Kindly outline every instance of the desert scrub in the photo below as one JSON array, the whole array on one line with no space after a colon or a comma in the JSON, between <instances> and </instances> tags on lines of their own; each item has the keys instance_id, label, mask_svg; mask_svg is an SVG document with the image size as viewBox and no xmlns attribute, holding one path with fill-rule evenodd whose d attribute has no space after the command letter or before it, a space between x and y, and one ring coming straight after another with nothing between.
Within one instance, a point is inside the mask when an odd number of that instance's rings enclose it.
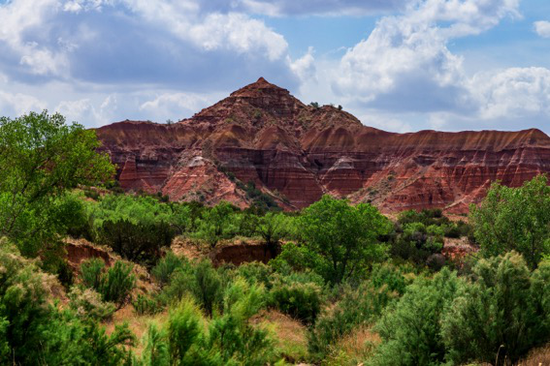
<instances>
[{"instance_id":1,"label":"desert scrub","mask_svg":"<svg viewBox=\"0 0 550 366\"><path fill-rule=\"evenodd\" d=\"M70 308L80 317L84 319L88 317L100 321L111 318L116 309L115 304L108 302L103 302L100 294L94 290L90 288L83 289L78 286L73 286L68 295Z\"/></svg>"},{"instance_id":2,"label":"desert scrub","mask_svg":"<svg viewBox=\"0 0 550 366\"><path fill-rule=\"evenodd\" d=\"M122 307L128 298L135 285L136 279L132 272L133 265L119 261L115 262L113 266L106 270L103 260L95 258L83 262L81 265L81 276L84 286L91 288L101 294L103 301L115 303L119 309Z\"/></svg>"}]
</instances>

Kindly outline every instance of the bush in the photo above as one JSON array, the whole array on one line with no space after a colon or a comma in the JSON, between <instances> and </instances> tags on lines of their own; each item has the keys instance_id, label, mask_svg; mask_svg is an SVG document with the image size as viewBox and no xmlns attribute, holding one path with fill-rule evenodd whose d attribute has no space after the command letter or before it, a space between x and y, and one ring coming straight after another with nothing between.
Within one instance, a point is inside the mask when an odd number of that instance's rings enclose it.
<instances>
[{"instance_id":1,"label":"bush","mask_svg":"<svg viewBox=\"0 0 550 366\"><path fill-rule=\"evenodd\" d=\"M374 329L378 331L383 341L379 347L373 360L375 365L433 365L442 363L445 359L445 346L440 336L442 316L454 299L457 293L463 287L463 281L457 278L456 273L444 269L431 279L418 278L407 290L401 299L392 306L388 307Z\"/></svg>"},{"instance_id":2,"label":"bush","mask_svg":"<svg viewBox=\"0 0 550 366\"><path fill-rule=\"evenodd\" d=\"M184 258L176 256L173 252L169 251L157 264L151 271L152 276L158 281L161 286L164 286L168 284L172 275L174 271L180 268L188 267L189 265L188 261Z\"/></svg>"},{"instance_id":3,"label":"bush","mask_svg":"<svg viewBox=\"0 0 550 366\"><path fill-rule=\"evenodd\" d=\"M105 266L102 260L97 258L84 261L81 265L81 270L82 280L84 285L95 290L101 294L103 301L116 303L119 309L122 306L135 286L135 277L132 273L132 265L118 261L111 267L105 271Z\"/></svg>"},{"instance_id":4,"label":"bush","mask_svg":"<svg viewBox=\"0 0 550 366\"><path fill-rule=\"evenodd\" d=\"M269 294L269 304L275 307L281 311L301 321L306 324L312 324L320 311L322 302L321 289L317 284L313 283L286 282L282 281L275 281L272 289Z\"/></svg>"},{"instance_id":5,"label":"bush","mask_svg":"<svg viewBox=\"0 0 550 366\"><path fill-rule=\"evenodd\" d=\"M323 313L317 320L314 327L310 331L308 335L308 346L311 356L314 361L319 361L325 358L334 351L333 346L344 336L349 334L355 329L363 325L368 325L378 318L385 308L399 297L399 294L384 284L378 288L368 281L364 281L358 288L354 289L349 286L345 286L342 298L336 305L332 311Z\"/></svg>"},{"instance_id":6,"label":"bush","mask_svg":"<svg viewBox=\"0 0 550 366\"><path fill-rule=\"evenodd\" d=\"M155 314L161 312L163 309L163 307L159 301L159 300L142 294L138 294L136 298L132 303L133 306L136 313L140 315L149 314Z\"/></svg>"},{"instance_id":7,"label":"bush","mask_svg":"<svg viewBox=\"0 0 550 366\"><path fill-rule=\"evenodd\" d=\"M23 259L16 250L8 248L0 239L0 364L46 364L51 365L74 364L119 365L129 361L128 353L120 346L133 344L133 337L127 327L117 327L111 335L107 336L104 329L91 319L81 319L70 309L62 311L51 305L48 286L56 285L53 277L42 273L33 262Z\"/></svg>"},{"instance_id":8,"label":"bush","mask_svg":"<svg viewBox=\"0 0 550 366\"><path fill-rule=\"evenodd\" d=\"M321 199L304 210L303 215L297 219L300 230L300 235L304 242L304 265L318 273L328 282L337 284L365 270L368 265L385 257L386 247L379 242L379 237L388 233L390 228L389 222L375 207L368 204L350 205L347 201L335 199L325 194Z\"/></svg>"},{"instance_id":9,"label":"bush","mask_svg":"<svg viewBox=\"0 0 550 366\"><path fill-rule=\"evenodd\" d=\"M147 223L133 223L128 220L125 219L117 221L106 220L98 230L98 241L103 244L110 246L113 250L124 258L130 261L152 264L160 257L162 248L170 245L175 235L173 230L169 224L165 222Z\"/></svg>"},{"instance_id":10,"label":"bush","mask_svg":"<svg viewBox=\"0 0 550 366\"><path fill-rule=\"evenodd\" d=\"M440 253L443 247L444 230L440 227L435 225L425 226L423 223L417 222L403 224L402 233L397 235L391 244L391 254L406 260L411 260L418 264L425 264L428 258L434 254Z\"/></svg>"},{"instance_id":11,"label":"bush","mask_svg":"<svg viewBox=\"0 0 550 366\"><path fill-rule=\"evenodd\" d=\"M103 302L101 295L91 288L83 289L74 285L68 295L70 308L75 311L76 315L83 319L89 318L102 321L103 320L111 318L116 309L115 304L108 302Z\"/></svg>"},{"instance_id":12,"label":"bush","mask_svg":"<svg viewBox=\"0 0 550 366\"><path fill-rule=\"evenodd\" d=\"M498 353L501 360L505 358L515 363L533 347L545 344L550 338L550 269L550 265L544 264L534 273L530 272L523 258L515 253L509 253L503 256L479 261L473 270L472 283L463 290L454 301L451 307L442 319L442 337L448 349L448 359L456 364L475 361L492 362L496 359Z\"/></svg>"},{"instance_id":13,"label":"bush","mask_svg":"<svg viewBox=\"0 0 550 366\"><path fill-rule=\"evenodd\" d=\"M472 206L470 221L474 227L475 240L480 244L482 254L486 256L494 256L514 250L523 255L531 269L535 269L544 255L550 254L550 189L547 176L539 176L519 188L510 188L496 183L492 185L486 197L479 207Z\"/></svg>"}]
</instances>

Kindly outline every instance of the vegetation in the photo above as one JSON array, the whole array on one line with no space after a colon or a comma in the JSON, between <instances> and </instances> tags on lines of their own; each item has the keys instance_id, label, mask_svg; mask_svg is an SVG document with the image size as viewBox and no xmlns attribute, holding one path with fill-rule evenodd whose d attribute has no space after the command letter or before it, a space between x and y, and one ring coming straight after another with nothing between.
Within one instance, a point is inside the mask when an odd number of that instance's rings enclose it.
<instances>
[{"instance_id":1,"label":"vegetation","mask_svg":"<svg viewBox=\"0 0 550 366\"><path fill-rule=\"evenodd\" d=\"M267 205L241 210L225 202L210 208L197 203L170 203L163 195L123 194L110 181L114 170L106 157L94 151L98 144L94 134L77 125L67 126L61 116L42 113L0 122L0 364L91 365L282 365L288 363L390 365L449 365L491 363L501 365L518 362L534 349L547 347L550 341L550 193L547 177L538 177L516 189L495 184L479 207L471 207L470 223L452 221L439 210L405 211L393 223L370 204L351 205L346 201L327 196L299 213L283 213ZM269 263L222 264L215 260L218 249L237 238L257 244L274 257ZM66 235L108 247L105 260L97 258L67 262ZM446 262L443 247L450 238L462 238L461 243L476 240L480 247L480 252ZM194 250L187 258L169 250L175 236L183 252ZM145 337L138 340L130 329L138 329ZM250 185L250 194L263 201ZM119 321L122 316L133 325Z\"/></svg>"}]
</instances>

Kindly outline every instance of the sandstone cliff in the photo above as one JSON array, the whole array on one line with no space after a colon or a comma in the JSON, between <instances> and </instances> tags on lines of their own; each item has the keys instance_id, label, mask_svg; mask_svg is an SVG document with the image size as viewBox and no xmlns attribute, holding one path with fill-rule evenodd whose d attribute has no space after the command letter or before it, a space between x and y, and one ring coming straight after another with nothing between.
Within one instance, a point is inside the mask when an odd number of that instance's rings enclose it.
<instances>
[{"instance_id":1,"label":"sandstone cliff","mask_svg":"<svg viewBox=\"0 0 550 366\"><path fill-rule=\"evenodd\" d=\"M371 202L386 212L420 208L439 207L456 212L466 212L469 204L482 198L491 182L497 180L507 185L516 186L538 174L550 172L550 137L535 129L513 132L492 131L447 133L431 131L402 134L391 133L364 126L352 115L332 106L315 107L305 105L287 91L261 79L237 91L227 98L187 119L171 125L132 121L119 122L96 130L104 148L118 166L117 178L124 189L166 193L172 200L199 200L212 205L224 199L244 208L251 202L239 182L253 182L265 193L272 196L286 209L302 208L316 201L325 193L348 198L353 202Z\"/></svg>"}]
</instances>

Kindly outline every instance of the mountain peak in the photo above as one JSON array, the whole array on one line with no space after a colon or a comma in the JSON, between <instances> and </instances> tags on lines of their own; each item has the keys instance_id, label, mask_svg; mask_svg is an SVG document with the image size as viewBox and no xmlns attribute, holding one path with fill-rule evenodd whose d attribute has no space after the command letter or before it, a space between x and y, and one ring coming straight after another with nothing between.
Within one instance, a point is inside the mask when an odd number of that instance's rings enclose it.
<instances>
[{"instance_id":1,"label":"mountain peak","mask_svg":"<svg viewBox=\"0 0 550 366\"><path fill-rule=\"evenodd\" d=\"M252 83L241 88L234 92L229 96L233 97L237 97L252 98L261 97L267 95L272 95L282 97L291 96L289 91L274 84L270 83L264 78L260 77L256 82Z\"/></svg>"}]
</instances>

